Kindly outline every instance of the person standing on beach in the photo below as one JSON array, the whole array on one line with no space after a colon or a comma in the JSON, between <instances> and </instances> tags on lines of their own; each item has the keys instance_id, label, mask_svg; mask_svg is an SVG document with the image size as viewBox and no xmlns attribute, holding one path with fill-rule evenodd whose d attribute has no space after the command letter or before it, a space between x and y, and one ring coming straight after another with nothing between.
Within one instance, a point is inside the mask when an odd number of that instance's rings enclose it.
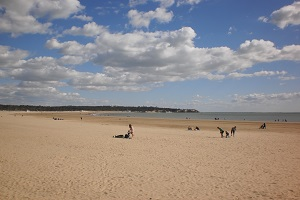
<instances>
[{"instance_id":1,"label":"person standing on beach","mask_svg":"<svg viewBox=\"0 0 300 200\"><path fill-rule=\"evenodd\" d=\"M224 130L222 129L223 128L217 127L219 129L221 136L222 139L223 137Z\"/></svg>"},{"instance_id":2,"label":"person standing on beach","mask_svg":"<svg viewBox=\"0 0 300 200\"><path fill-rule=\"evenodd\" d=\"M233 138L236 130L236 126L234 126L233 128L232 126L231 132L231 136L233 136Z\"/></svg>"}]
</instances>

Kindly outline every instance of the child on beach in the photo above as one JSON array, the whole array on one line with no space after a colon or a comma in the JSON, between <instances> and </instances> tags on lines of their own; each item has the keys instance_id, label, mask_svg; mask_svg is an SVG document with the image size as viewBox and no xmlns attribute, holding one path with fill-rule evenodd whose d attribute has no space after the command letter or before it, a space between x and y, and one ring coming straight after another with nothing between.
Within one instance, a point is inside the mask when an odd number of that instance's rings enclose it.
<instances>
[{"instance_id":1,"label":"child on beach","mask_svg":"<svg viewBox=\"0 0 300 200\"><path fill-rule=\"evenodd\" d=\"M229 138L229 133L230 132L226 131L226 138Z\"/></svg>"}]
</instances>

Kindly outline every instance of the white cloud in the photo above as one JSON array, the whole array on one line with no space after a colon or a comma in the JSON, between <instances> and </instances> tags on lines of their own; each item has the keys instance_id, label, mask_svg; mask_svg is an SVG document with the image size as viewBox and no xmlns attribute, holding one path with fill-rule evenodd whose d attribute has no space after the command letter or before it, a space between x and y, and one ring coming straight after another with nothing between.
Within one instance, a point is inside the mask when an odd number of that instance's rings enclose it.
<instances>
[{"instance_id":1,"label":"white cloud","mask_svg":"<svg viewBox=\"0 0 300 200\"><path fill-rule=\"evenodd\" d=\"M198 4L203 0L178 0L177 2L177 6L183 5L187 4L185 5L191 5Z\"/></svg>"},{"instance_id":2,"label":"white cloud","mask_svg":"<svg viewBox=\"0 0 300 200\"><path fill-rule=\"evenodd\" d=\"M64 31L63 30L63 34L76 35L81 35L85 36L92 37L99 35L108 30L105 27L98 25L94 22L90 22L90 23L84 25L83 28L78 27L74 26L70 28L72 29L68 29Z\"/></svg>"},{"instance_id":3,"label":"white cloud","mask_svg":"<svg viewBox=\"0 0 300 200\"><path fill-rule=\"evenodd\" d=\"M78 19L84 21L92 21L93 19L93 17L84 15L76 15L71 18Z\"/></svg>"},{"instance_id":4,"label":"white cloud","mask_svg":"<svg viewBox=\"0 0 300 200\"><path fill-rule=\"evenodd\" d=\"M37 18L46 17L50 19L65 19L69 17L70 15L78 12L84 9L85 7L81 5L79 1L77 0L54 0L56 1L48 0L41 1L37 0L31 0L32 4L30 9L29 11L33 16Z\"/></svg>"},{"instance_id":5,"label":"white cloud","mask_svg":"<svg viewBox=\"0 0 300 200\"><path fill-rule=\"evenodd\" d=\"M70 56L77 56L77 62L79 58L80 59L83 61L88 61L88 60L93 58L94 54L96 54L96 48L97 48L95 44L89 43L85 45L79 44L78 42L74 41L70 41L62 43L60 43L54 38L46 41L46 47L50 49L59 49L60 52L66 57L62 58L66 60L75 59Z\"/></svg>"},{"instance_id":6,"label":"white cloud","mask_svg":"<svg viewBox=\"0 0 300 200\"><path fill-rule=\"evenodd\" d=\"M254 72L253 74L247 74L235 72L229 73L227 77L230 78L243 78L248 77L246 78L256 77L269 76L267 77L272 76L277 76L281 77L287 74L287 72L285 71L262 71L258 72Z\"/></svg>"},{"instance_id":7,"label":"white cloud","mask_svg":"<svg viewBox=\"0 0 300 200\"><path fill-rule=\"evenodd\" d=\"M280 59L278 56L282 55L280 50L276 48L275 47L274 43L270 41L260 40L254 40L250 41L248 40L246 41L240 45L240 50L239 48L238 53L241 57L246 56L247 56L249 61L256 62L268 62ZM299 49L300 45L296 48Z\"/></svg>"},{"instance_id":8,"label":"white cloud","mask_svg":"<svg viewBox=\"0 0 300 200\"><path fill-rule=\"evenodd\" d=\"M175 0L152 0L155 2L160 2L160 7L166 8L172 6L175 2Z\"/></svg>"},{"instance_id":9,"label":"white cloud","mask_svg":"<svg viewBox=\"0 0 300 200\"><path fill-rule=\"evenodd\" d=\"M160 3L160 7L163 7L164 8L172 6L175 2L175 0L151 0L154 2L158 2ZM146 4L147 2L147 0L129 0L129 5L130 7L134 7L139 5Z\"/></svg>"},{"instance_id":10,"label":"white cloud","mask_svg":"<svg viewBox=\"0 0 300 200\"><path fill-rule=\"evenodd\" d=\"M300 23L300 1L295 1L293 4L285 6L273 12L270 17L270 22L274 24L280 28L283 29L289 25L299 25Z\"/></svg>"},{"instance_id":11,"label":"white cloud","mask_svg":"<svg viewBox=\"0 0 300 200\"><path fill-rule=\"evenodd\" d=\"M29 54L28 52L23 50L17 49L12 49L11 47L5 46L0 45L0 69L9 68L11 68L16 65L28 56Z\"/></svg>"},{"instance_id":12,"label":"white cloud","mask_svg":"<svg viewBox=\"0 0 300 200\"><path fill-rule=\"evenodd\" d=\"M267 17L263 16L262 16L258 18L258 20L263 22L266 23L267 23L269 19Z\"/></svg>"},{"instance_id":13,"label":"white cloud","mask_svg":"<svg viewBox=\"0 0 300 200\"><path fill-rule=\"evenodd\" d=\"M158 23L166 23L171 21L173 17L173 13L172 11L168 12L167 11L165 8L158 8L154 11L144 12L139 12L136 10L131 10L128 12L128 16L130 24L135 27L144 27L148 28L150 24L151 21L155 19Z\"/></svg>"},{"instance_id":14,"label":"white cloud","mask_svg":"<svg viewBox=\"0 0 300 200\"><path fill-rule=\"evenodd\" d=\"M0 32L5 32L10 33L14 36L27 33L34 34L38 33L41 34L50 33L49 27L53 24L49 22L44 23L37 20L44 18L50 20L63 18L64 19L69 17L70 15L78 12L84 8L78 0L58 0L54 1L48 0L41 1L37 0L28 0L24 1L14 0L5 0L0 2L0 6L4 10L2 15L0 17Z\"/></svg>"},{"instance_id":15,"label":"white cloud","mask_svg":"<svg viewBox=\"0 0 300 200\"><path fill-rule=\"evenodd\" d=\"M8 72L9 76L16 80L29 81L35 81L39 82L48 81L62 81L62 80L70 78L76 75L75 71L59 65L54 58L50 57L35 57L37 58L30 59L25 61L16 68L12 69Z\"/></svg>"},{"instance_id":16,"label":"white cloud","mask_svg":"<svg viewBox=\"0 0 300 200\"><path fill-rule=\"evenodd\" d=\"M261 76L285 76L287 72L283 71L263 71L252 74L243 74L238 72L249 68L258 63L267 62L271 62L279 60L290 60L295 61L299 60L300 45L296 45L286 46L281 49L277 49L273 43L269 41L259 40L246 41L240 45L239 49L235 51L227 47L203 48L199 48L195 47L193 41L196 35L193 29L188 26L178 30L162 32L163 31L151 32L147 32L139 31L125 34L119 33L112 34L106 30L100 35L96 37L95 42L84 45L74 41L69 41L61 43L55 39L47 40L47 47L57 49L64 55L59 60L66 64L73 64L87 62L92 62L97 66L103 67L103 73L101 79L105 78L106 82L108 77L115 80L122 76L127 84L143 86L143 84L155 87L160 83L197 79L202 78L212 80L220 80L226 78L237 78ZM90 75L91 80L96 78ZM81 81L80 83L87 82L89 81ZM97 79L101 76L97 75Z\"/></svg>"},{"instance_id":17,"label":"white cloud","mask_svg":"<svg viewBox=\"0 0 300 200\"><path fill-rule=\"evenodd\" d=\"M69 41L61 42L56 39L51 39L46 42L46 47L50 49L56 49L63 55L57 59L49 57L37 57L26 60L28 52L3 46L0 46L0 60L3 64L1 65L0 72L0 77L9 77L16 81L47 82L54 81L64 83L74 88L84 90L114 90L145 91L153 88L162 86L163 83L170 82L199 79L220 80L227 78L241 78L248 77L269 76L288 77L286 71L262 71L251 74L244 74L239 71L249 68L258 63L265 62L271 62L279 60L290 60L295 61L299 60L300 45L296 45L286 46L281 49L277 49L273 43L269 41L259 40L245 41L236 52L228 47L202 48L195 47L193 41L196 37L195 31L189 27L183 27L182 29L171 31L164 31L148 32L138 31L131 33L110 33L106 29L99 35L95 39L94 43L81 44L75 41ZM102 73L80 72L64 65L77 65L87 62L91 62L97 67L101 68ZM84 28L77 28L82 32L84 33Z\"/></svg>"},{"instance_id":18,"label":"white cloud","mask_svg":"<svg viewBox=\"0 0 300 200\"><path fill-rule=\"evenodd\" d=\"M175 1L175 0L129 0L129 5L130 7L134 7L140 5L148 3L146 2L149 1L158 2L160 3L160 7L166 8L171 6L174 5ZM177 6L184 5L193 5L198 4L203 0L177 0Z\"/></svg>"},{"instance_id":19,"label":"white cloud","mask_svg":"<svg viewBox=\"0 0 300 200\"><path fill-rule=\"evenodd\" d=\"M134 7L138 5L145 4L147 3L147 0L129 0L129 5L130 7Z\"/></svg>"},{"instance_id":20,"label":"white cloud","mask_svg":"<svg viewBox=\"0 0 300 200\"><path fill-rule=\"evenodd\" d=\"M232 26L230 27L229 28L227 34L230 35L234 33L232 32L236 32L236 28Z\"/></svg>"},{"instance_id":21,"label":"white cloud","mask_svg":"<svg viewBox=\"0 0 300 200\"><path fill-rule=\"evenodd\" d=\"M4 103L9 104L42 105L70 105L75 104L73 105L84 104L88 101L80 96L79 93L71 93L61 92L55 88L57 86L53 87L45 85L37 84L34 85L32 84L21 83L20 85L0 85L0 101Z\"/></svg>"},{"instance_id":22,"label":"white cloud","mask_svg":"<svg viewBox=\"0 0 300 200\"><path fill-rule=\"evenodd\" d=\"M16 37L22 34L36 34L36 33L40 34L44 34L50 32L49 28L53 24L49 22L45 23L41 23L36 20L33 16L27 15L22 16L8 10L5 14L0 17L0 32L5 33L11 33L12 37Z\"/></svg>"},{"instance_id":23,"label":"white cloud","mask_svg":"<svg viewBox=\"0 0 300 200\"><path fill-rule=\"evenodd\" d=\"M294 76L280 76L279 79L283 81L295 80L298 78Z\"/></svg>"}]
</instances>

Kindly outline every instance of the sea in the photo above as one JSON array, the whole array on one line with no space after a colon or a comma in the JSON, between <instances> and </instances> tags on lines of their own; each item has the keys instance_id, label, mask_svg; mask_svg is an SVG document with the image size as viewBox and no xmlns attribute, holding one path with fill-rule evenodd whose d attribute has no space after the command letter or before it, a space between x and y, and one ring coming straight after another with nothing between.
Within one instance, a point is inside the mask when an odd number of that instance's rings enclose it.
<instances>
[{"instance_id":1,"label":"sea","mask_svg":"<svg viewBox=\"0 0 300 200\"><path fill-rule=\"evenodd\" d=\"M112 113L99 113L94 115L99 116L108 116L131 117L153 118L176 119L184 119L207 120L227 120L244 121L242 120L248 121L271 122L271 121L275 122L300 122L300 112L210 112L188 113L176 113L168 112L170 113L147 112L114 112Z\"/></svg>"}]
</instances>

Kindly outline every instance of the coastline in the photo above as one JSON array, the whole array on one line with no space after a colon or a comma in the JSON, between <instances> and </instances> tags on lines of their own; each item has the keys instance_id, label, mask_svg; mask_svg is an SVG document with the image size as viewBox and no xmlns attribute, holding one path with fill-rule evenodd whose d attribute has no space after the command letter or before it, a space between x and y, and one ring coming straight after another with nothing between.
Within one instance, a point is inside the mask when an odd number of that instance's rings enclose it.
<instances>
[{"instance_id":1,"label":"coastline","mask_svg":"<svg viewBox=\"0 0 300 200\"><path fill-rule=\"evenodd\" d=\"M189 118L187 119L204 120L220 120L241 121L249 121L272 122L300 122L300 113L298 112L269 112L209 112L187 113L177 113L143 112L116 112L110 114L111 116L136 117L150 118L175 119L184 119ZM107 114L94 114L102 116Z\"/></svg>"},{"instance_id":2,"label":"coastline","mask_svg":"<svg viewBox=\"0 0 300 200\"><path fill-rule=\"evenodd\" d=\"M0 134L0 199L155 199L300 199L300 171L300 123L288 122L273 122L267 123L267 129L258 129L260 122L245 121L201 120L184 119L184 120L106 116L102 117L91 116L89 112L38 112L34 113L18 112L1 112L0 125L2 130ZM116 134L125 134L129 123L133 124L135 131L135 136L132 140L111 138ZM221 138L216 126L220 126L228 132L233 125L237 126L236 136L229 138ZM188 126L199 126L201 131L187 131ZM60 118L64 120L54 120L53 117Z\"/></svg>"},{"instance_id":3,"label":"coastline","mask_svg":"<svg viewBox=\"0 0 300 200\"><path fill-rule=\"evenodd\" d=\"M121 113L115 111L109 112L105 111L101 113L104 115L94 115L100 111L94 112L66 111L64 112L16 112L17 114L27 116L33 116L47 118L59 117L65 120L78 121L82 121L81 118L82 118L84 122L93 123L98 123L108 125L119 125L126 126L130 123L134 124L138 126L157 127L161 127L165 128L187 130L188 126L194 127L198 126L202 130L207 131L211 131L216 132L215 127L219 126L224 127L224 130L230 131L231 127L236 126L242 126L245 131L257 131L263 122L259 121L235 120L229 120L189 119L169 118L141 117L115 116L110 114L114 114ZM264 132L289 133L296 134L300 133L300 122L281 122L267 121L267 128ZM286 131L289 129L291 131Z\"/></svg>"}]
</instances>

